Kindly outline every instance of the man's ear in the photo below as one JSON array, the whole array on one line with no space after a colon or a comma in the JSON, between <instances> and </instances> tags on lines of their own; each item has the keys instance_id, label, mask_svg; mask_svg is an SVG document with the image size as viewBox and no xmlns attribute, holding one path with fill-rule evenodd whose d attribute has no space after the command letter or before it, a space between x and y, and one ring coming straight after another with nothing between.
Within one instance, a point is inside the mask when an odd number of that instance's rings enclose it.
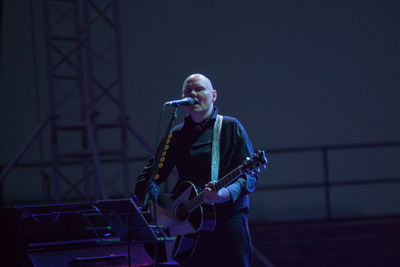
<instances>
[{"instance_id":1,"label":"man's ear","mask_svg":"<svg viewBox=\"0 0 400 267\"><path fill-rule=\"evenodd\" d=\"M218 91L214 90L212 91L213 101L214 102L215 102L217 98L217 92Z\"/></svg>"}]
</instances>

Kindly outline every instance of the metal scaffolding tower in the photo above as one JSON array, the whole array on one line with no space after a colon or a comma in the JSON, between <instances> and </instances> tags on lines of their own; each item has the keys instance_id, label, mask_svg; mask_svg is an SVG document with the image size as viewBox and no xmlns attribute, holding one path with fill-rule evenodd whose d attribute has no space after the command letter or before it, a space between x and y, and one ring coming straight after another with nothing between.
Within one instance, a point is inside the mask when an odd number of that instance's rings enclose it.
<instances>
[{"instance_id":1,"label":"metal scaffolding tower","mask_svg":"<svg viewBox=\"0 0 400 267\"><path fill-rule=\"evenodd\" d=\"M125 106L121 57L121 47L118 0L99 1L83 0L43 0L43 5L47 58L49 109L53 166L54 194L56 202L60 202L72 192L78 193L82 197L88 200L107 199L109 194L106 188L113 189L115 193L127 197L129 193L129 188L127 124L128 119ZM72 181L60 163L63 159L68 159L81 162L82 171L79 179ZM106 167L101 161L108 158L118 159L122 164L122 168L113 179L105 179ZM101 138L103 131L119 131L119 144L113 143L118 149L103 148ZM113 181L122 177L123 181L123 192L113 187Z\"/></svg>"},{"instance_id":2,"label":"metal scaffolding tower","mask_svg":"<svg viewBox=\"0 0 400 267\"><path fill-rule=\"evenodd\" d=\"M82 200L92 200L105 199L109 197L127 197L130 192L128 161L136 158L128 158L128 131L150 152L154 154L154 149L129 123L124 101L124 96L118 0L42 0L45 33L49 114L45 116L14 158L1 170L0 181L0 202L3 206L1 195L4 180L37 138L41 136L44 128L50 124L52 162L44 164L52 166L53 176L43 172L39 173L46 178L46 188L50 188L50 176L52 176L53 194L47 196L49 202L51 197L55 202L69 201L73 199ZM33 48L35 63L36 68L35 48ZM32 17L32 3L30 3Z\"/></svg>"}]
</instances>

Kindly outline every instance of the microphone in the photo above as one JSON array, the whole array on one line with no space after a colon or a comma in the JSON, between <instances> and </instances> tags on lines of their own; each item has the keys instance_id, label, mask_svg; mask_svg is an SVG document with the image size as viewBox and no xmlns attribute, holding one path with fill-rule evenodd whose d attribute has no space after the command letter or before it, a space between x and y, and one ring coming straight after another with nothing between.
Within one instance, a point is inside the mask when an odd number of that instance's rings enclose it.
<instances>
[{"instance_id":1,"label":"microphone","mask_svg":"<svg viewBox=\"0 0 400 267\"><path fill-rule=\"evenodd\" d=\"M194 105L194 99L190 97L187 97L182 99L169 101L164 103L164 106L170 106L168 105L178 106L182 105L186 106L190 106Z\"/></svg>"}]
</instances>

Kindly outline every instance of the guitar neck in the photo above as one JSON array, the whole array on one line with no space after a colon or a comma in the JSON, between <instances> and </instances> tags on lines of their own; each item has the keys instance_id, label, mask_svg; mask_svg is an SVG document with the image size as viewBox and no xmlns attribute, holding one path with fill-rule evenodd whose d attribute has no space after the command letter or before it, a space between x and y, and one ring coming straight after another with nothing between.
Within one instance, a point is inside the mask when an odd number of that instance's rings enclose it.
<instances>
[{"instance_id":1,"label":"guitar neck","mask_svg":"<svg viewBox=\"0 0 400 267\"><path fill-rule=\"evenodd\" d=\"M240 166L239 166L220 179L214 184L215 190L216 191L217 191L233 182L233 181L244 173L241 170ZM191 212L195 209L197 208L204 203L204 191L202 191L202 192L192 199L188 201L187 206L187 207L190 213Z\"/></svg>"},{"instance_id":2,"label":"guitar neck","mask_svg":"<svg viewBox=\"0 0 400 267\"><path fill-rule=\"evenodd\" d=\"M237 178L243 174L240 167L237 167L222 178L217 181L214 185L215 190L218 191L222 188L228 185L234 181Z\"/></svg>"}]
</instances>

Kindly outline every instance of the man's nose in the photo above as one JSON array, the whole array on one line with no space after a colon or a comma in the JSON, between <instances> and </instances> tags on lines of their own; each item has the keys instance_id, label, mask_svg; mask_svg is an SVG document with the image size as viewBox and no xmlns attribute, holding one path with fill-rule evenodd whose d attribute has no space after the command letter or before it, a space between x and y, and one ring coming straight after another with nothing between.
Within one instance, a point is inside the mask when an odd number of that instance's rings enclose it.
<instances>
[{"instance_id":1,"label":"man's nose","mask_svg":"<svg viewBox=\"0 0 400 267\"><path fill-rule=\"evenodd\" d=\"M187 96L191 97L196 95L196 91L194 90L192 90L188 92Z\"/></svg>"}]
</instances>

